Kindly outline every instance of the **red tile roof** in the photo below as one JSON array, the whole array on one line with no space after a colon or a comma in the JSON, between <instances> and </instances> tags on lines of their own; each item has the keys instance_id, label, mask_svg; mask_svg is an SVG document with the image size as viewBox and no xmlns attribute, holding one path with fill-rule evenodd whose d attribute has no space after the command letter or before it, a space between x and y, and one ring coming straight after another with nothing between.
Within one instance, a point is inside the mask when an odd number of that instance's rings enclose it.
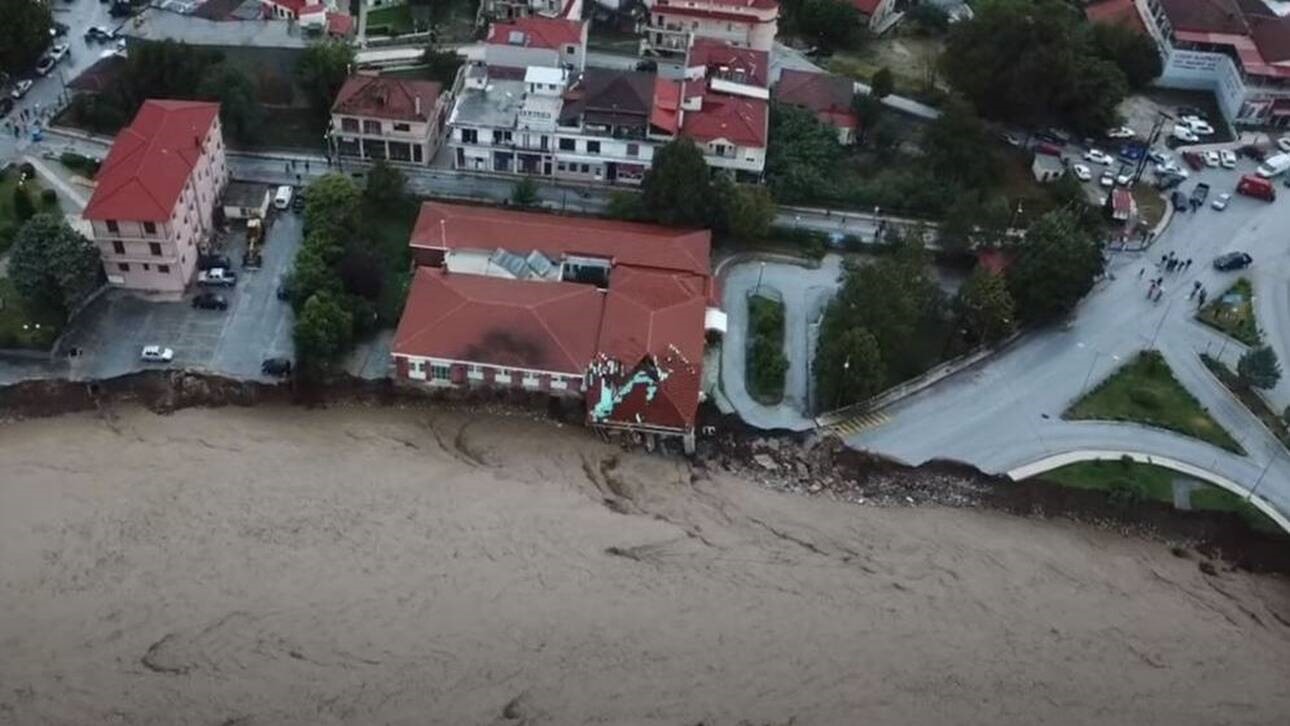
<instances>
[{"instance_id":1,"label":"red tile roof","mask_svg":"<svg viewBox=\"0 0 1290 726\"><path fill-rule=\"evenodd\" d=\"M1260 18L1250 18L1253 39L1263 60L1268 63L1282 63L1290 59L1290 18Z\"/></svg>"},{"instance_id":2,"label":"red tile roof","mask_svg":"<svg viewBox=\"0 0 1290 726\"><path fill-rule=\"evenodd\" d=\"M679 127L679 117L681 86L678 82L661 78L655 78L654 85L654 93L650 116L650 124L671 134L675 134Z\"/></svg>"},{"instance_id":3,"label":"red tile roof","mask_svg":"<svg viewBox=\"0 0 1290 726\"><path fill-rule=\"evenodd\" d=\"M485 42L495 45L511 45L512 33L522 34L524 47L534 47L560 50L567 44L578 44L582 43L583 22L559 18L549 18L538 16L528 16L505 23L493 23Z\"/></svg>"},{"instance_id":4,"label":"red tile roof","mask_svg":"<svg viewBox=\"0 0 1290 726\"><path fill-rule=\"evenodd\" d=\"M687 68L703 67L709 71L708 75L715 75L723 68L734 74L742 74L745 78L744 83L764 87L768 85L769 56L768 52L747 48L733 47L726 42L708 38L700 37L695 39L688 52Z\"/></svg>"},{"instance_id":5,"label":"red tile roof","mask_svg":"<svg viewBox=\"0 0 1290 726\"><path fill-rule=\"evenodd\" d=\"M1243 15L1234 0L1161 0L1161 7L1175 30L1242 35L1249 34Z\"/></svg>"},{"instance_id":6,"label":"red tile roof","mask_svg":"<svg viewBox=\"0 0 1290 726\"><path fill-rule=\"evenodd\" d=\"M298 15L308 4L308 0L261 0L266 5L275 5L280 6L289 11Z\"/></svg>"},{"instance_id":7,"label":"red tile roof","mask_svg":"<svg viewBox=\"0 0 1290 726\"><path fill-rule=\"evenodd\" d=\"M859 124L859 117L853 112L852 101L854 86L852 81L843 77L828 74L786 69L781 72L780 78L774 90L774 97L780 102L802 107L814 112L821 121L832 126L842 128L856 128Z\"/></svg>"},{"instance_id":8,"label":"red tile roof","mask_svg":"<svg viewBox=\"0 0 1290 726\"><path fill-rule=\"evenodd\" d=\"M493 207L424 202L410 240L412 247L440 249L505 249L516 253L537 250L557 259L566 253L609 258L615 263L707 274L709 270L710 234L707 230L686 229L591 218L559 216L545 213L502 210Z\"/></svg>"},{"instance_id":9,"label":"red tile roof","mask_svg":"<svg viewBox=\"0 0 1290 726\"><path fill-rule=\"evenodd\" d=\"M346 13L328 11L326 17L328 34L339 37L347 37L353 34L354 30L355 22L353 17Z\"/></svg>"},{"instance_id":10,"label":"red tile roof","mask_svg":"<svg viewBox=\"0 0 1290 726\"><path fill-rule=\"evenodd\" d=\"M703 95L701 110L685 112L683 116L681 134L697 141L706 143L715 140L724 139L738 146L762 148L766 146L768 133L768 104L765 100L731 96L709 91Z\"/></svg>"},{"instance_id":11,"label":"red tile roof","mask_svg":"<svg viewBox=\"0 0 1290 726\"><path fill-rule=\"evenodd\" d=\"M1085 14L1088 21L1092 23L1122 26L1144 35L1148 33L1147 27L1138 10L1134 0L1096 0L1085 7Z\"/></svg>"},{"instance_id":12,"label":"red tile roof","mask_svg":"<svg viewBox=\"0 0 1290 726\"><path fill-rule=\"evenodd\" d=\"M761 10L775 8L779 8L778 0L697 0L698 3L721 7L740 9L749 8ZM667 0L657 0L650 9L659 10L671 11L677 9ZM689 3L693 0L683 0Z\"/></svg>"},{"instance_id":13,"label":"red tile roof","mask_svg":"<svg viewBox=\"0 0 1290 726\"><path fill-rule=\"evenodd\" d=\"M434 112L442 87L439 82L399 79L383 76L357 74L349 77L339 91L332 108L333 113L401 120L428 121ZM418 112L416 101L419 97L420 107Z\"/></svg>"},{"instance_id":14,"label":"red tile roof","mask_svg":"<svg viewBox=\"0 0 1290 726\"><path fill-rule=\"evenodd\" d=\"M220 106L216 103L151 99L144 102L130 125L118 134L96 178L96 187L83 213L86 219L165 222L169 220L181 193L201 155L200 145L218 116Z\"/></svg>"},{"instance_id":15,"label":"red tile roof","mask_svg":"<svg viewBox=\"0 0 1290 726\"><path fill-rule=\"evenodd\" d=\"M469 274L449 274L443 268L418 267L394 340L394 349L400 354L554 372L581 376L594 351L603 295L594 286L574 283L517 280Z\"/></svg>"},{"instance_id":16,"label":"red tile roof","mask_svg":"<svg viewBox=\"0 0 1290 726\"><path fill-rule=\"evenodd\" d=\"M852 0L852 3L856 9L867 16L872 16L876 11L883 1L884 0Z\"/></svg>"}]
</instances>

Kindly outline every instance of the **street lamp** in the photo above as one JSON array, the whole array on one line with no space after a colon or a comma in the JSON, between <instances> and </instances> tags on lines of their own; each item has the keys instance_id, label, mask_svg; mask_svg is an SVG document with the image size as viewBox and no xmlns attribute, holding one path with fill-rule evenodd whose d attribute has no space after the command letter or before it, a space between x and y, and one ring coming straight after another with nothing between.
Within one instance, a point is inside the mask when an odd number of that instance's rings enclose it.
<instances>
[{"instance_id":1,"label":"street lamp","mask_svg":"<svg viewBox=\"0 0 1290 726\"><path fill-rule=\"evenodd\" d=\"M763 260L760 264L759 271L758 280L755 291L755 295L759 294L764 274L764 271L767 263Z\"/></svg>"},{"instance_id":2,"label":"street lamp","mask_svg":"<svg viewBox=\"0 0 1290 726\"><path fill-rule=\"evenodd\" d=\"M1093 348L1094 356L1080 390L1079 396L1082 398L1086 391L1099 358L1104 355L1109 356L1114 361L1118 362L1122 359L1118 355L1105 353L1096 348ZM1082 342L1077 342L1077 347L1082 349L1089 346Z\"/></svg>"}]
</instances>

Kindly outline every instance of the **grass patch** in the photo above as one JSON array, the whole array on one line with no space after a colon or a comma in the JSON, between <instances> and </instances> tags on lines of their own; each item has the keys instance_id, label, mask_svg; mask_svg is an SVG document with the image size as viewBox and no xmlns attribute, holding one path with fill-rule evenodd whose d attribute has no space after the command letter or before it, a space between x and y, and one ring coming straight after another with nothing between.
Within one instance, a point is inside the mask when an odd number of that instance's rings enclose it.
<instances>
[{"instance_id":1,"label":"grass patch","mask_svg":"<svg viewBox=\"0 0 1290 726\"><path fill-rule=\"evenodd\" d=\"M1177 380L1158 351L1144 351L1064 412L1064 418L1072 420L1101 420L1135 422L1170 430L1195 438L1244 456L1244 449L1224 430Z\"/></svg>"},{"instance_id":2,"label":"grass patch","mask_svg":"<svg viewBox=\"0 0 1290 726\"><path fill-rule=\"evenodd\" d=\"M376 306L381 327L396 327L406 299L410 278L411 253L408 243L420 206L420 199L408 198L390 207L379 209L365 209L363 217L373 244L377 247L386 266L385 282Z\"/></svg>"},{"instance_id":3,"label":"grass patch","mask_svg":"<svg viewBox=\"0 0 1290 726\"><path fill-rule=\"evenodd\" d=\"M1261 335L1258 328L1253 306L1253 288L1249 280L1241 277L1227 291L1216 297L1196 314L1198 320L1251 347L1258 347L1261 343Z\"/></svg>"},{"instance_id":4,"label":"grass patch","mask_svg":"<svg viewBox=\"0 0 1290 726\"><path fill-rule=\"evenodd\" d=\"M324 148L323 137L324 130L320 126L311 109L300 107L265 107L266 122L259 130L253 143L233 143L229 145L235 149L290 149L322 152Z\"/></svg>"},{"instance_id":5,"label":"grass patch","mask_svg":"<svg viewBox=\"0 0 1290 726\"><path fill-rule=\"evenodd\" d=\"M59 333L61 318L56 314L30 308L21 297L10 278L0 276L0 348L16 348L40 350L48 350Z\"/></svg>"},{"instance_id":6,"label":"grass patch","mask_svg":"<svg viewBox=\"0 0 1290 726\"><path fill-rule=\"evenodd\" d=\"M783 352L785 322L784 317L784 306L781 301L754 294L748 301L748 342L746 360L746 383L749 394L760 403L767 405L776 405L783 400L784 381L789 363Z\"/></svg>"},{"instance_id":7,"label":"grass patch","mask_svg":"<svg viewBox=\"0 0 1290 726\"><path fill-rule=\"evenodd\" d=\"M78 174L88 179L93 179L99 170L101 163L91 158L75 152L65 152L60 155L59 160L61 164L69 170Z\"/></svg>"},{"instance_id":8,"label":"grass patch","mask_svg":"<svg viewBox=\"0 0 1290 726\"><path fill-rule=\"evenodd\" d=\"M372 8L367 11L367 30L369 34L376 35L382 34L395 35L411 32L415 29L410 6L406 4Z\"/></svg>"},{"instance_id":9,"label":"grass patch","mask_svg":"<svg viewBox=\"0 0 1290 726\"><path fill-rule=\"evenodd\" d=\"M870 82L874 74L885 66L892 72L895 94L911 98L933 105L943 102L946 92L936 70L936 63L943 49L943 43L936 38L892 35L879 39L871 39L858 49L838 51L825 62L826 69L837 74L847 76L866 83Z\"/></svg>"},{"instance_id":10,"label":"grass patch","mask_svg":"<svg viewBox=\"0 0 1290 726\"><path fill-rule=\"evenodd\" d=\"M15 214L14 207L14 190L18 185L21 173L18 167L14 166L0 173L0 255L6 253L11 245L21 225ZM48 212L61 214L61 208L55 195L51 201L37 178L30 178L23 183L36 212Z\"/></svg>"},{"instance_id":11,"label":"grass patch","mask_svg":"<svg viewBox=\"0 0 1290 726\"><path fill-rule=\"evenodd\" d=\"M1253 414L1285 445L1290 446L1290 432L1284 419L1271 409L1262 397L1240 382L1239 377L1221 361L1202 353L1201 360L1206 366L1241 402Z\"/></svg>"},{"instance_id":12,"label":"grass patch","mask_svg":"<svg viewBox=\"0 0 1290 726\"><path fill-rule=\"evenodd\" d=\"M1037 478L1065 487L1106 492L1107 496L1126 504L1145 501L1173 504L1173 481L1183 475L1162 467L1126 460L1116 461L1089 461L1068 465L1043 474ZM1224 489L1204 483L1199 483L1189 494L1190 508L1196 511L1237 513L1252 530L1274 534L1283 534L1282 530L1259 510L1243 498Z\"/></svg>"},{"instance_id":13,"label":"grass patch","mask_svg":"<svg viewBox=\"0 0 1290 726\"><path fill-rule=\"evenodd\" d=\"M1137 184L1130 190L1138 208L1140 221L1153 230L1163 217L1166 209L1166 201L1157 190L1146 184Z\"/></svg>"}]
</instances>

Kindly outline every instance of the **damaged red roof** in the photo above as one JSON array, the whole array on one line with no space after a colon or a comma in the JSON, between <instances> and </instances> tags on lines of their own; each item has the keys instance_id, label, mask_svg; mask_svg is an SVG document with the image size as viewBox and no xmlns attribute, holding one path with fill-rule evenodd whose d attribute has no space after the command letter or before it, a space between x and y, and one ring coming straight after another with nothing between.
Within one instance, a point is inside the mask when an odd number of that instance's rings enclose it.
<instances>
[{"instance_id":1,"label":"damaged red roof","mask_svg":"<svg viewBox=\"0 0 1290 726\"><path fill-rule=\"evenodd\" d=\"M859 119L853 109L854 84L850 79L828 74L784 69L774 90L775 100L813 111L822 122L839 128L855 128L859 126Z\"/></svg>"},{"instance_id":2,"label":"damaged red roof","mask_svg":"<svg viewBox=\"0 0 1290 726\"><path fill-rule=\"evenodd\" d=\"M687 111L683 114L681 134L703 143L723 139L735 145L761 148L766 146L768 133L768 103L764 100L725 95L708 90L703 97L701 109L697 111Z\"/></svg>"},{"instance_id":3,"label":"damaged red roof","mask_svg":"<svg viewBox=\"0 0 1290 726\"><path fill-rule=\"evenodd\" d=\"M338 93L332 107L333 113L400 120L427 121L431 118L442 89L441 83L429 81L400 79L383 76L358 74L348 77Z\"/></svg>"},{"instance_id":4,"label":"damaged red roof","mask_svg":"<svg viewBox=\"0 0 1290 726\"><path fill-rule=\"evenodd\" d=\"M579 45L582 40L583 22L559 18L549 18L538 16L528 16L504 23L492 23L486 42L495 45L518 45L522 47L534 47L561 50L564 45L570 44Z\"/></svg>"},{"instance_id":5,"label":"damaged red roof","mask_svg":"<svg viewBox=\"0 0 1290 726\"><path fill-rule=\"evenodd\" d=\"M728 74L743 76L743 83L764 87L768 86L769 56L768 52L747 48L735 47L726 42L709 38L699 37L694 40L688 52L687 67L692 68L702 67L715 72L725 69Z\"/></svg>"}]
</instances>

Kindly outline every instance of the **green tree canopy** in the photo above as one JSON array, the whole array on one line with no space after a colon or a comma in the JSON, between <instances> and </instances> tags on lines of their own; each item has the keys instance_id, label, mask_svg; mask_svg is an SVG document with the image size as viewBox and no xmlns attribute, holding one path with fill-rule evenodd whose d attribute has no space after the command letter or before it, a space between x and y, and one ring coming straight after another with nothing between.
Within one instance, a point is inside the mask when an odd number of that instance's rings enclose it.
<instances>
[{"instance_id":1,"label":"green tree canopy","mask_svg":"<svg viewBox=\"0 0 1290 726\"><path fill-rule=\"evenodd\" d=\"M871 91L871 95L878 99L881 99L891 94L894 90L894 78L893 74L889 68L883 67L876 72L873 76L870 83Z\"/></svg>"},{"instance_id":2,"label":"green tree canopy","mask_svg":"<svg viewBox=\"0 0 1290 726\"><path fill-rule=\"evenodd\" d=\"M197 93L199 98L220 103L220 117L223 128L233 140L245 143L253 142L258 138L260 129L264 121L264 112L257 98L255 84L243 70L223 63L209 67Z\"/></svg>"},{"instance_id":3,"label":"green tree canopy","mask_svg":"<svg viewBox=\"0 0 1290 726\"><path fill-rule=\"evenodd\" d=\"M1281 376L1281 368L1276 353L1270 346L1265 345L1249 351L1242 355L1238 361L1237 370L1238 377L1244 385L1265 389L1270 389L1275 387Z\"/></svg>"},{"instance_id":4,"label":"green tree canopy","mask_svg":"<svg viewBox=\"0 0 1290 726\"><path fill-rule=\"evenodd\" d=\"M34 205L25 186L21 184L16 184L13 189L12 200L12 205L14 216L19 224L23 223L32 218L36 212Z\"/></svg>"},{"instance_id":5,"label":"green tree canopy","mask_svg":"<svg viewBox=\"0 0 1290 726\"><path fill-rule=\"evenodd\" d=\"M1098 23L1091 26L1095 45L1101 57L1114 63L1123 72L1129 87L1135 90L1145 88L1160 75L1163 69L1161 57L1158 48L1150 36L1121 25Z\"/></svg>"},{"instance_id":6,"label":"green tree canopy","mask_svg":"<svg viewBox=\"0 0 1290 726\"><path fill-rule=\"evenodd\" d=\"M724 229L738 241L750 241L764 239L769 233L777 212L775 202L767 188L761 185L736 184L723 175L714 184L720 198Z\"/></svg>"},{"instance_id":7,"label":"green tree canopy","mask_svg":"<svg viewBox=\"0 0 1290 726\"><path fill-rule=\"evenodd\" d=\"M338 173L330 173L319 178L310 184L307 191L304 215L306 233L322 232L341 242L357 233L361 199L361 192L349 177Z\"/></svg>"},{"instance_id":8,"label":"green tree canopy","mask_svg":"<svg viewBox=\"0 0 1290 726\"><path fill-rule=\"evenodd\" d=\"M296 74L315 114L320 120L324 120L330 115L330 109L339 90L350 73L350 69L354 61L354 48L346 42L328 40L312 44L299 57L296 67Z\"/></svg>"},{"instance_id":9,"label":"green tree canopy","mask_svg":"<svg viewBox=\"0 0 1290 726\"><path fill-rule=\"evenodd\" d=\"M445 89L451 88L455 80L458 70L464 62L462 57L452 50L443 50L432 44L428 44L423 52L422 61L429 79L442 83Z\"/></svg>"},{"instance_id":10,"label":"green tree canopy","mask_svg":"<svg viewBox=\"0 0 1290 726\"><path fill-rule=\"evenodd\" d=\"M366 183L363 190L363 201L373 209L394 209L400 207L406 198L406 177L402 171L383 160L378 160L368 171Z\"/></svg>"},{"instance_id":11,"label":"green tree canopy","mask_svg":"<svg viewBox=\"0 0 1290 726\"><path fill-rule=\"evenodd\" d=\"M710 173L700 149L689 138L681 137L656 150L652 167L647 171L643 184L643 200L645 209L652 218L669 225L710 226L716 216L718 201L715 196L710 179Z\"/></svg>"},{"instance_id":12,"label":"green tree canopy","mask_svg":"<svg viewBox=\"0 0 1290 726\"><path fill-rule=\"evenodd\" d=\"M886 377L880 348L874 336L865 327L850 327L835 336L821 336L814 366L814 375L817 381L816 394L816 405L821 410L831 410L865 400L884 389Z\"/></svg>"},{"instance_id":13,"label":"green tree canopy","mask_svg":"<svg viewBox=\"0 0 1290 726\"><path fill-rule=\"evenodd\" d=\"M1008 288L1015 301L1018 316L1025 322L1038 323L1050 321L1068 313L1091 289L1104 264L1101 247L1098 241L1082 227L1077 217L1070 211L1059 209L1045 214L1029 227L1024 240L1014 247L1015 258L1007 272Z\"/></svg>"},{"instance_id":14,"label":"green tree canopy","mask_svg":"<svg viewBox=\"0 0 1290 726\"><path fill-rule=\"evenodd\" d=\"M842 151L835 131L822 123L809 111L789 105L774 103L771 108L769 141L766 168L767 180L777 200L787 203L812 201L830 193L829 188L833 181L827 177L828 171L834 167Z\"/></svg>"},{"instance_id":15,"label":"green tree canopy","mask_svg":"<svg viewBox=\"0 0 1290 726\"><path fill-rule=\"evenodd\" d=\"M297 361L307 374L324 370L337 360L350 344L353 327L353 316L339 301L335 295L325 292L321 292L308 297L294 328L294 340Z\"/></svg>"},{"instance_id":16,"label":"green tree canopy","mask_svg":"<svg viewBox=\"0 0 1290 726\"><path fill-rule=\"evenodd\" d=\"M50 43L49 31L52 26L51 3L28 0L0 0L0 17L4 18L0 25L0 69L14 74L25 71L34 64L40 55Z\"/></svg>"},{"instance_id":17,"label":"green tree canopy","mask_svg":"<svg viewBox=\"0 0 1290 726\"><path fill-rule=\"evenodd\" d=\"M861 14L854 4L845 0L801 0L796 19L796 26L799 33L824 47L833 49L850 47L857 42L862 22Z\"/></svg>"},{"instance_id":18,"label":"green tree canopy","mask_svg":"<svg viewBox=\"0 0 1290 726\"><path fill-rule=\"evenodd\" d=\"M65 316L98 285L101 269L99 252L92 243L69 227L61 217L53 214L38 214L26 222L16 236L10 257L9 274L24 299Z\"/></svg>"},{"instance_id":19,"label":"green tree canopy","mask_svg":"<svg viewBox=\"0 0 1290 726\"><path fill-rule=\"evenodd\" d=\"M521 207L529 207L538 203L538 188L536 183L531 177L524 177L512 187L510 199L511 204Z\"/></svg>"},{"instance_id":20,"label":"green tree canopy","mask_svg":"<svg viewBox=\"0 0 1290 726\"><path fill-rule=\"evenodd\" d=\"M1006 281L1003 276L978 266L959 291L956 306L969 343L993 343L1004 338L1016 329L1016 317L1013 299L1007 288Z\"/></svg>"},{"instance_id":21,"label":"green tree canopy","mask_svg":"<svg viewBox=\"0 0 1290 726\"><path fill-rule=\"evenodd\" d=\"M996 185L1000 175L1000 166L994 155L994 145L990 140L985 125L968 104L958 99L952 99L943 106L941 115L925 129L923 147L933 174L958 182L971 189L984 189Z\"/></svg>"}]
</instances>

